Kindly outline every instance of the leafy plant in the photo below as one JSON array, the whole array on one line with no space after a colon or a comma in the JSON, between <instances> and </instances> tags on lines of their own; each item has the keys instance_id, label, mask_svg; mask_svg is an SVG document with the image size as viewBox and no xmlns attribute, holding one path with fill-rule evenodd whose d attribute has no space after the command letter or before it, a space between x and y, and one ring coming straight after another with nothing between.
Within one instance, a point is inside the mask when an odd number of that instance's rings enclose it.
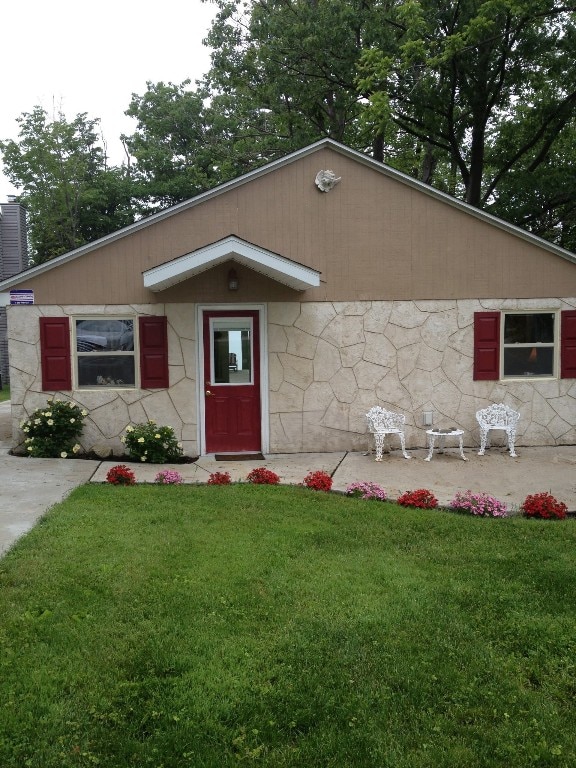
<instances>
[{"instance_id":1,"label":"leafy plant","mask_svg":"<svg viewBox=\"0 0 576 768\"><path fill-rule=\"evenodd\" d=\"M247 482L255 484L276 485L280 483L280 477L275 472L264 467L260 467L252 470L247 477Z\"/></svg>"},{"instance_id":2,"label":"leafy plant","mask_svg":"<svg viewBox=\"0 0 576 768\"><path fill-rule=\"evenodd\" d=\"M134 472L125 465L116 465L107 472L106 479L108 483L115 485L134 485L136 482Z\"/></svg>"},{"instance_id":3,"label":"leafy plant","mask_svg":"<svg viewBox=\"0 0 576 768\"><path fill-rule=\"evenodd\" d=\"M530 518L549 519L564 519L567 514L567 505L559 501L548 492L542 492L527 496L520 508L523 516Z\"/></svg>"},{"instance_id":4,"label":"leafy plant","mask_svg":"<svg viewBox=\"0 0 576 768\"><path fill-rule=\"evenodd\" d=\"M81 450L81 446L76 443L76 439L81 433L83 429L83 421L88 412L72 401L62 401L55 398L49 398L46 407L35 410L29 418L20 424L21 429L26 435L25 442L28 456L44 458L67 458L70 453L76 454Z\"/></svg>"},{"instance_id":5,"label":"leafy plant","mask_svg":"<svg viewBox=\"0 0 576 768\"><path fill-rule=\"evenodd\" d=\"M438 500L430 490L426 489L418 489L411 491L407 491L400 496L397 500L397 503L402 506L419 508L422 509L430 509L437 508L438 504Z\"/></svg>"},{"instance_id":6,"label":"leafy plant","mask_svg":"<svg viewBox=\"0 0 576 768\"><path fill-rule=\"evenodd\" d=\"M218 472L211 473L207 482L208 485L227 485L231 484L231 477L229 472Z\"/></svg>"},{"instance_id":7,"label":"leafy plant","mask_svg":"<svg viewBox=\"0 0 576 768\"><path fill-rule=\"evenodd\" d=\"M450 504L451 508L458 511L464 512L478 516L493 517L506 517L508 512L506 504L485 493L473 493L470 489L463 492L457 492Z\"/></svg>"},{"instance_id":8,"label":"leafy plant","mask_svg":"<svg viewBox=\"0 0 576 768\"><path fill-rule=\"evenodd\" d=\"M166 463L180 459L183 453L181 444L177 440L172 427L168 426L158 426L155 421L150 420L146 423L141 423L134 426L127 426L121 441L125 444L129 454L143 462L158 463Z\"/></svg>"},{"instance_id":9,"label":"leafy plant","mask_svg":"<svg viewBox=\"0 0 576 768\"><path fill-rule=\"evenodd\" d=\"M162 484L183 484L183 479L180 473L174 470L164 470L157 473L155 479L155 483Z\"/></svg>"},{"instance_id":10,"label":"leafy plant","mask_svg":"<svg viewBox=\"0 0 576 768\"><path fill-rule=\"evenodd\" d=\"M304 478L303 485L309 489L328 492L332 489L332 479L330 475L324 471L320 470L311 472Z\"/></svg>"},{"instance_id":11,"label":"leafy plant","mask_svg":"<svg viewBox=\"0 0 576 768\"><path fill-rule=\"evenodd\" d=\"M373 482L354 482L346 487L345 492L347 495L369 500L378 500L382 501L386 500L387 496L386 490L378 484Z\"/></svg>"}]
</instances>

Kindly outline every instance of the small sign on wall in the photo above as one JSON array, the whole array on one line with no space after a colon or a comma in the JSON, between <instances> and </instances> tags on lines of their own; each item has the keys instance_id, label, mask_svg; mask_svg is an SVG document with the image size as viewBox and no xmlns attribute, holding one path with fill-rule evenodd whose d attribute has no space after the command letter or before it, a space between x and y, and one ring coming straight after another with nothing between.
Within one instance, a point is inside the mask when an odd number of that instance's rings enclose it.
<instances>
[{"instance_id":1,"label":"small sign on wall","mask_svg":"<svg viewBox=\"0 0 576 768\"><path fill-rule=\"evenodd\" d=\"M34 304L34 291L30 289L17 289L13 290L10 290L10 305L27 305Z\"/></svg>"}]
</instances>

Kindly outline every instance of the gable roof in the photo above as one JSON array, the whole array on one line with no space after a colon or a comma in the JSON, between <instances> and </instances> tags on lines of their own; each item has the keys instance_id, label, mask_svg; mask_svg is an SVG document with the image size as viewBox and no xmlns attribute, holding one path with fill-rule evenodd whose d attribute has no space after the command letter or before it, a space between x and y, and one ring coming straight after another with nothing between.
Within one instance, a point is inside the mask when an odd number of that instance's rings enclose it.
<instances>
[{"instance_id":1,"label":"gable roof","mask_svg":"<svg viewBox=\"0 0 576 768\"><path fill-rule=\"evenodd\" d=\"M488 213L472 206L390 167L381 163L366 155L330 139L323 139L288 155L167 209L146 218L42 264L26 270L13 277L0 282L0 290L6 290L26 280L63 265L82 256L146 228L243 185L323 149L329 149L368 167L377 172L476 218L576 264L576 255L571 252ZM253 269L257 259L252 264Z\"/></svg>"},{"instance_id":2,"label":"gable roof","mask_svg":"<svg viewBox=\"0 0 576 768\"><path fill-rule=\"evenodd\" d=\"M144 286L155 292L163 290L228 260L232 259L279 282L297 290L318 287L320 283L320 272L245 241L235 236L231 236L143 272Z\"/></svg>"}]
</instances>

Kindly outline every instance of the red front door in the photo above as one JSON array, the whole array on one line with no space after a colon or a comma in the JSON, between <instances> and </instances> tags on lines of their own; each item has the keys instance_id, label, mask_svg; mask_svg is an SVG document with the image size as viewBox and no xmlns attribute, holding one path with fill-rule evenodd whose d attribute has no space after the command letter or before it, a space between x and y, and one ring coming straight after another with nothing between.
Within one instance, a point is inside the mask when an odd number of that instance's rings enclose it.
<instances>
[{"instance_id":1,"label":"red front door","mask_svg":"<svg viewBox=\"0 0 576 768\"><path fill-rule=\"evenodd\" d=\"M207 453L245 452L261 451L260 356L259 333L259 314L257 310L215 311L203 311L204 379L204 389L205 441Z\"/></svg>"}]
</instances>

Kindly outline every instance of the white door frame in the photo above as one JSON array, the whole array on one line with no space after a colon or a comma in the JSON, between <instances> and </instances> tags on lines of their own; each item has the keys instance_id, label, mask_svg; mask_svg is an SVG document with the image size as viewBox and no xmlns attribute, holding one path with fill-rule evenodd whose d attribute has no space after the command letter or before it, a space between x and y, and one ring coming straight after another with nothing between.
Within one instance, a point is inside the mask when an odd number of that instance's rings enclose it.
<instances>
[{"instance_id":1,"label":"white door frame","mask_svg":"<svg viewBox=\"0 0 576 768\"><path fill-rule=\"evenodd\" d=\"M246 304L234 303L226 304L218 303L216 304L198 304L196 311L197 345L197 354L196 365L197 369L196 384L196 398L198 419L197 430L197 437L200 455L206 455L205 412L205 402L203 316L204 311L237 311L241 313L245 311L258 311L259 315L260 353L260 388L261 410L261 453L268 453L270 437L269 422L269 393L268 380L269 376L268 359L267 304Z\"/></svg>"}]
</instances>

